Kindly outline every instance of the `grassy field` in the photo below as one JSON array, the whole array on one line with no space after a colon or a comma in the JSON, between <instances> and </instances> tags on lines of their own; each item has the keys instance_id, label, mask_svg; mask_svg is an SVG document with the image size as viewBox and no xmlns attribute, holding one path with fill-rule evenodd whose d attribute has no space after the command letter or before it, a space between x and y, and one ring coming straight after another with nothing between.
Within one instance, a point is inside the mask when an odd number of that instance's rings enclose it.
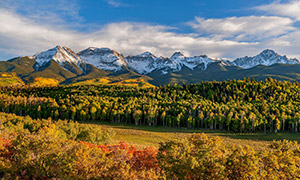
<instances>
[{"instance_id":1,"label":"grassy field","mask_svg":"<svg viewBox=\"0 0 300 180\"><path fill-rule=\"evenodd\" d=\"M109 128L113 129L116 133L113 139L114 144L120 142L118 141L123 141L129 144L134 145L140 147L151 146L158 147L160 142L163 142L177 138L182 138L186 136L192 135L194 133L205 133L210 136L218 136L222 138L225 143L229 146L234 145L247 145L252 147L256 150L261 150L268 149L268 145L274 140L281 140L286 139L300 142L300 133L287 133L289 132L273 134L255 133L237 133L217 131L205 130L182 129L172 128L158 127L140 126L136 126L124 124L115 124L101 123L100 126L105 129Z\"/></svg>"}]
</instances>

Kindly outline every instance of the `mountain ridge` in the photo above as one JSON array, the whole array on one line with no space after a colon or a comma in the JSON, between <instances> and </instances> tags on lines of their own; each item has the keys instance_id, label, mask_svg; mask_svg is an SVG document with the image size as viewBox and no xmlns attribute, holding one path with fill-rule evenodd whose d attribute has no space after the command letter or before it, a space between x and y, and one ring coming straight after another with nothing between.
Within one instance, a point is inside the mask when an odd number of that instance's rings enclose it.
<instances>
[{"instance_id":1,"label":"mountain ridge","mask_svg":"<svg viewBox=\"0 0 300 180\"><path fill-rule=\"evenodd\" d=\"M272 65L277 63L284 64L299 64L299 60L295 58L291 59L287 58L286 55L282 56L281 56L273 50L267 49L255 56L251 57L246 56L242 58L239 58L235 59L232 63L232 65L238 66L243 68L246 69L254 67L258 65L268 65L266 66ZM244 62L247 61L247 63Z\"/></svg>"},{"instance_id":2,"label":"mountain ridge","mask_svg":"<svg viewBox=\"0 0 300 180\"><path fill-rule=\"evenodd\" d=\"M64 64L67 63L76 65L80 68L82 68L80 64L90 64L98 68L103 70L116 72L122 70L125 65L130 69L140 74L148 74L155 70L160 70L164 74L171 72L180 71L183 66L185 66L192 70L198 65L202 65L204 71L210 63L219 62L226 66L236 66L247 69L260 65L265 65L269 66L277 63L282 64L300 64L299 60L295 58L287 58L287 55L281 56L273 50L267 49L264 50L256 56L248 56L237 58L232 61L220 58L212 58L206 55L202 55L190 57L185 56L180 52L175 52L171 57L158 57L148 51L141 54L136 55L124 56L123 54L109 48L104 48L90 47L75 54L71 49L64 46L55 46L57 47L38 53L32 57L37 61L36 67L41 66L52 59L65 68Z\"/></svg>"},{"instance_id":3,"label":"mountain ridge","mask_svg":"<svg viewBox=\"0 0 300 180\"><path fill-rule=\"evenodd\" d=\"M278 54L274 51L267 48L257 55L251 57L247 56L238 58L232 61L221 58L212 58L206 55L201 55L197 56L189 57L184 56L181 52L175 52L172 56L168 57L156 56L150 52L147 51L141 54L135 55L126 56L122 56L123 65L128 66L128 68L141 74L148 74L155 70L160 70L164 74L171 72L180 71L184 65L192 70L197 66L202 65L204 71L210 63L216 62L220 62L226 66L237 66L246 69L254 67L260 65L267 65L269 66L277 63L284 64L299 64L300 62L297 58L287 58L287 56L282 56ZM117 69L120 70L121 66ZM106 68L107 71L110 68ZM116 51L109 49L110 50L116 52ZM101 60L101 58L98 59Z\"/></svg>"},{"instance_id":4,"label":"mountain ridge","mask_svg":"<svg viewBox=\"0 0 300 180\"><path fill-rule=\"evenodd\" d=\"M162 85L170 83L178 83L182 82L191 83L209 80L217 80L238 79L246 77L258 78L270 76L285 80L300 80L300 67L300 63L298 59L288 58L286 55L282 56L272 50L267 49L255 56L250 57L248 56L237 58L233 61L220 58L212 58L206 55L193 56L193 57L184 56L182 52L174 52L172 56L168 57L157 56L147 51L138 55L125 56L117 51L107 48L90 47L77 53L76 53L69 48L64 46L57 46L51 49L37 53L33 56L23 56L0 62L0 72L15 73L26 82L31 82L38 77L53 78L60 82L69 84L99 78L109 78L110 82L123 81L127 79L143 79L142 81L138 80L138 82L149 82L156 85ZM283 72L279 67L288 67L289 71ZM274 73L267 70L274 67Z\"/></svg>"}]
</instances>

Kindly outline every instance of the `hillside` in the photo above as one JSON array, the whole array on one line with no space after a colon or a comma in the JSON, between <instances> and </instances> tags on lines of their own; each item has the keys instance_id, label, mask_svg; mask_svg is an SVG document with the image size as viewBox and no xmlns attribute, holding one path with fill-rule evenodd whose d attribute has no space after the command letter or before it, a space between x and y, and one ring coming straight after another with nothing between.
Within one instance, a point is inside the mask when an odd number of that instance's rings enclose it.
<instances>
[{"instance_id":1,"label":"hillside","mask_svg":"<svg viewBox=\"0 0 300 180\"><path fill-rule=\"evenodd\" d=\"M20 85L25 84L15 73L0 73L0 86L16 85Z\"/></svg>"},{"instance_id":2,"label":"hillside","mask_svg":"<svg viewBox=\"0 0 300 180\"><path fill-rule=\"evenodd\" d=\"M232 80L236 79L237 80L241 80L245 78L260 80L264 80L270 77L279 80L296 81L300 81L300 65L298 64L290 65L292 64L274 64L270 66L261 65L251 68L247 69L243 69L239 67L233 66L224 66L220 63L211 63L205 71L197 70L196 67L194 71L184 67L181 71L169 73L170 74L163 75L159 72L154 72L148 75L154 79L150 82L156 85L161 85L177 83L181 84L183 82L188 84L193 83L199 83L203 81L211 81L215 80L217 81Z\"/></svg>"},{"instance_id":3,"label":"hillside","mask_svg":"<svg viewBox=\"0 0 300 180\"><path fill-rule=\"evenodd\" d=\"M251 57L246 56L232 61L220 58L214 58L204 55L189 57L185 56L180 52L176 52L170 57L158 57L148 51L141 54L133 56L126 56L116 51L106 48L99 48L91 47L77 53L77 54L69 48L60 46L55 47L46 51L40 52L31 57L23 56L0 62L0 72L7 73L13 73L25 83L31 83L36 82L40 78L53 79L47 82L56 82L53 84L90 84L93 82L101 82L102 84L107 81L107 84L131 84L140 85L140 82L157 86L169 84L194 83L198 83L202 81L220 81L237 79L252 78L259 80L263 80L269 77L279 80L299 81L300 73L299 69L300 65L298 59L291 59L286 56L282 56L272 50L267 49L255 56Z\"/></svg>"}]
</instances>

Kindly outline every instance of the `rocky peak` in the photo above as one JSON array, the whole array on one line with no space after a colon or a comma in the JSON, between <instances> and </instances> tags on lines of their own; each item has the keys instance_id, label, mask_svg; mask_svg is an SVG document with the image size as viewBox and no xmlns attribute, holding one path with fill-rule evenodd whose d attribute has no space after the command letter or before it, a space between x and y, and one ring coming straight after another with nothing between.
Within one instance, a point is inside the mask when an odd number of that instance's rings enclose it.
<instances>
[{"instance_id":1,"label":"rocky peak","mask_svg":"<svg viewBox=\"0 0 300 180\"><path fill-rule=\"evenodd\" d=\"M90 47L80 52L79 51L78 55L81 59L87 63L91 64L100 69L112 71L117 71L122 69L122 67L126 65L126 63L123 55L115 51L108 48L100 48Z\"/></svg>"},{"instance_id":2,"label":"rocky peak","mask_svg":"<svg viewBox=\"0 0 300 180\"><path fill-rule=\"evenodd\" d=\"M281 56L274 51L274 50L267 49L263 51L258 55L263 56L267 58L270 58L276 56Z\"/></svg>"},{"instance_id":3,"label":"rocky peak","mask_svg":"<svg viewBox=\"0 0 300 180\"><path fill-rule=\"evenodd\" d=\"M78 65L82 63L82 62L79 56L78 56L69 48L68 47L56 46L55 48L49 49L49 50L38 53L32 57L36 60L37 65L36 63L37 68L41 67L42 66L51 60L53 60L55 61L62 66L64 65L64 63L71 63Z\"/></svg>"},{"instance_id":4,"label":"rocky peak","mask_svg":"<svg viewBox=\"0 0 300 180\"><path fill-rule=\"evenodd\" d=\"M147 51L139 55L137 55L137 57L150 58L156 58L153 54Z\"/></svg>"},{"instance_id":5,"label":"rocky peak","mask_svg":"<svg viewBox=\"0 0 300 180\"><path fill-rule=\"evenodd\" d=\"M151 53L147 51L141 54L134 56L127 56L126 58L126 62L129 68L130 69L135 71L141 74L146 74L152 72L155 68L156 70L156 59L158 58Z\"/></svg>"},{"instance_id":6,"label":"rocky peak","mask_svg":"<svg viewBox=\"0 0 300 180\"><path fill-rule=\"evenodd\" d=\"M232 62L232 65L241 67L245 69L251 68L260 65L264 65L269 66L277 63L284 64L299 64L299 61L296 59L290 59L285 56L282 56L278 54L274 51L269 49L266 49L259 54L255 56L251 57L246 56L242 58L238 58Z\"/></svg>"},{"instance_id":7,"label":"rocky peak","mask_svg":"<svg viewBox=\"0 0 300 180\"><path fill-rule=\"evenodd\" d=\"M184 58L184 55L180 52L176 52L169 58L171 59Z\"/></svg>"}]
</instances>

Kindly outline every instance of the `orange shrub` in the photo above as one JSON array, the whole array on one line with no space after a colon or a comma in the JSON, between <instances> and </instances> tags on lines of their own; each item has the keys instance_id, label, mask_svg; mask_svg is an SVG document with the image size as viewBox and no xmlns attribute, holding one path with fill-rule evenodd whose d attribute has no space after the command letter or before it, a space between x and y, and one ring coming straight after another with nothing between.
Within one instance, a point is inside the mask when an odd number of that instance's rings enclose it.
<instances>
[{"instance_id":1,"label":"orange shrub","mask_svg":"<svg viewBox=\"0 0 300 180\"><path fill-rule=\"evenodd\" d=\"M133 146L129 146L122 142L116 145L96 145L85 142L78 142L71 140L61 139L53 124L52 126L42 128L37 134L19 134L15 140L9 141L5 139L0 139L0 156L1 160L0 167L0 177L7 179L35 179L40 178L49 179L53 178L64 179L150 179L164 179L164 175L160 171L156 158L157 149L147 148L143 150L139 150Z\"/></svg>"}]
</instances>

